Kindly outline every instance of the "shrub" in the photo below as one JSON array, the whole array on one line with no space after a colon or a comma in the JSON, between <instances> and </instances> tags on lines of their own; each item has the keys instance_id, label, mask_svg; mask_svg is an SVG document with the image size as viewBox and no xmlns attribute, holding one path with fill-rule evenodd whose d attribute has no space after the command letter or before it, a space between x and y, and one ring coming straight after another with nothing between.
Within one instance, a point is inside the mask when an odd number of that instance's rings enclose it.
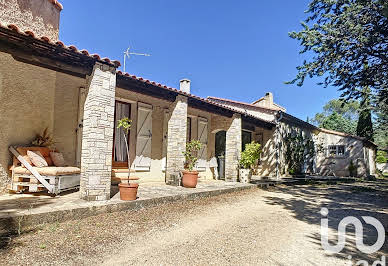
<instances>
[{"instance_id":1,"label":"shrub","mask_svg":"<svg viewBox=\"0 0 388 266\"><path fill-rule=\"evenodd\" d=\"M260 155L262 151L261 146L260 144L253 141L250 143L246 144L245 149L241 154L241 158L239 162L240 167L244 169L251 169L257 162L257 161L260 157Z\"/></svg>"},{"instance_id":2,"label":"shrub","mask_svg":"<svg viewBox=\"0 0 388 266\"><path fill-rule=\"evenodd\" d=\"M186 144L186 151L182 153L185 157L185 169L187 169L190 171L192 171L198 159L197 156L198 151L200 150L202 145L200 141L198 140L193 140L187 143Z\"/></svg>"},{"instance_id":3,"label":"shrub","mask_svg":"<svg viewBox=\"0 0 388 266\"><path fill-rule=\"evenodd\" d=\"M384 151L379 150L378 152L377 150L377 154L376 161L378 163L387 163L388 159L387 158L387 153Z\"/></svg>"}]
</instances>

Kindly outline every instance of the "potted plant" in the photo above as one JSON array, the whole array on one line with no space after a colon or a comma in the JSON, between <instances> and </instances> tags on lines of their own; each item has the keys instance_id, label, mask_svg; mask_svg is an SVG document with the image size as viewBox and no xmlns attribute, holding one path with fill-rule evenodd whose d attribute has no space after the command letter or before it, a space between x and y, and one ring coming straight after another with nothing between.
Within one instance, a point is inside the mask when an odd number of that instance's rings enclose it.
<instances>
[{"instance_id":1,"label":"potted plant","mask_svg":"<svg viewBox=\"0 0 388 266\"><path fill-rule=\"evenodd\" d=\"M262 152L260 144L253 141L253 142L246 144L245 149L241 154L241 158L239 162L240 169L239 170L239 178L240 182L244 183L248 183L251 181L252 171L257 163L257 162L260 157L261 152Z\"/></svg>"},{"instance_id":2,"label":"potted plant","mask_svg":"<svg viewBox=\"0 0 388 266\"><path fill-rule=\"evenodd\" d=\"M128 159L128 176L126 182L123 182L119 184L120 198L122 200L135 200L137 196L138 184L136 183L130 183L130 163L129 152L128 137L132 122L128 117L125 117L118 121L117 128L121 128L123 133L125 137L125 142Z\"/></svg>"},{"instance_id":3,"label":"potted plant","mask_svg":"<svg viewBox=\"0 0 388 266\"><path fill-rule=\"evenodd\" d=\"M183 153L185 157L185 162L184 166L185 170L182 171L183 176L182 179L182 184L184 187L191 188L195 188L197 184L198 175L198 171L193 170L198 158L196 157L198 152L201 148L201 142L197 140L193 140L187 143L186 144L186 151L184 152Z\"/></svg>"}]
</instances>

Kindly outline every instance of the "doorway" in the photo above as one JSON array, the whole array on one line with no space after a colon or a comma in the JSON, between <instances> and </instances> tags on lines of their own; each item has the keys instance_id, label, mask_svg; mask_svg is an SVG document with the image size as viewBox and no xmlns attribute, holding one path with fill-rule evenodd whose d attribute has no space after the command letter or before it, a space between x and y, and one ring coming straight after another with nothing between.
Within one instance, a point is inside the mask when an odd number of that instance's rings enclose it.
<instances>
[{"instance_id":1,"label":"doorway","mask_svg":"<svg viewBox=\"0 0 388 266\"><path fill-rule=\"evenodd\" d=\"M126 117L131 118L131 104L123 102L117 101L115 102L114 137L113 154L112 167L123 167L128 168L128 156L127 152L125 139L125 135L122 129L117 129L118 121ZM129 132L127 141L129 146L129 138L130 140Z\"/></svg>"},{"instance_id":2,"label":"doorway","mask_svg":"<svg viewBox=\"0 0 388 266\"><path fill-rule=\"evenodd\" d=\"M215 157L217 158L218 168L218 179L225 180L225 160L226 140L226 131L218 131L215 136Z\"/></svg>"}]
</instances>

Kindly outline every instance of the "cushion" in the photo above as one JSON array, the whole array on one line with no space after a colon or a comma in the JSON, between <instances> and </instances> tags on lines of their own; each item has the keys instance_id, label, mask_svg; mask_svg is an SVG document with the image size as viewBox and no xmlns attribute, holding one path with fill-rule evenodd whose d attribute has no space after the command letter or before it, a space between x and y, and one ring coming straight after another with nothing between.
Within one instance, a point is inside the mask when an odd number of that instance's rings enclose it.
<instances>
[{"instance_id":1,"label":"cushion","mask_svg":"<svg viewBox=\"0 0 388 266\"><path fill-rule=\"evenodd\" d=\"M27 152L28 150L33 151L40 151L41 154L45 157L50 157L50 149L46 147L17 147L16 149L19 154L30 164L32 165L32 163L27 154ZM14 165L21 165L21 164L14 156ZM23 164L22 166L24 167Z\"/></svg>"},{"instance_id":2,"label":"cushion","mask_svg":"<svg viewBox=\"0 0 388 266\"><path fill-rule=\"evenodd\" d=\"M47 176L52 176L69 175L80 174L80 168L76 167L61 167L49 166L47 167L43 167L41 168L37 167L33 167L39 174ZM27 169L20 166L13 168L14 175L15 174L22 174L31 175L31 172Z\"/></svg>"},{"instance_id":3,"label":"cushion","mask_svg":"<svg viewBox=\"0 0 388 266\"><path fill-rule=\"evenodd\" d=\"M44 157L46 161L48 164L48 166L54 166L54 164L50 156L46 157Z\"/></svg>"},{"instance_id":4,"label":"cushion","mask_svg":"<svg viewBox=\"0 0 388 266\"><path fill-rule=\"evenodd\" d=\"M50 152L50 156L54 165L58 167L62 167L65 166L65 161L62 153L56 152Z\"/></svg>"},{"instance_id":5,"label":"cushion","mask_svg":"<svg viewBox=\"0 0 388 266\"><path fill-rule=\"evenodd\" d=\"M48 164L44 158L40 151L32 151L28 150L27 153L28 156L33 165L37 167L47 167L48 165Z\"/></svg>"}]
</instances>

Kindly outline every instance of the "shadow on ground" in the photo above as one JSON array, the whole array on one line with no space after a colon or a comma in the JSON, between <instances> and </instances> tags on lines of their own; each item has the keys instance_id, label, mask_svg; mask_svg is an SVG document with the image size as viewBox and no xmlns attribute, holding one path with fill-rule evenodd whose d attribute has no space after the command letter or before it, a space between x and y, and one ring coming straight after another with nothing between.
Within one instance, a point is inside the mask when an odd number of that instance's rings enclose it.
<instances>
[{"instance_id":1,"label":"shadow on ground","mask_svg":"<svg viewBox=\"0 0 388 266\"><path fill-rule=\"evenodd\" d=\"M329 241L332 245L337 243L337 229L340 221L347 216L353 216L363 221L361 216L372 216L379 220L383 225L385 229L385 242L381 249L377 252L372 254L364 254L357 249L355 242L355 231L353 225L347 226L347 240L345 248L338 254L331 254L327 253L327 256L336 256L342 258L347 258L351 255L353 261L358 260L366 260L370 263L378 259L383 255L388 256L388 237L387 233L388 225L388 201L387 182L380 185L377 183L362 183L337 185L333 186L322 185L298 186L280 187L273 192L278 193L287 194L291 197L278 196L266 197L266 204L279 205L292 212L295 218L306 223L320 225L322 217L320 211L322 207L326 207L329 211L329 228L335 230L335 233L329 235ZM362 222L364 235L363 240L365 245L371 245L375 243L377 239L377 231L373 226ZM321 236L319 231L315 234L309 236L311 242L317 245L321 246ZM383 188L380 191L379 187Z\"/></svg>"}]
</instances>

